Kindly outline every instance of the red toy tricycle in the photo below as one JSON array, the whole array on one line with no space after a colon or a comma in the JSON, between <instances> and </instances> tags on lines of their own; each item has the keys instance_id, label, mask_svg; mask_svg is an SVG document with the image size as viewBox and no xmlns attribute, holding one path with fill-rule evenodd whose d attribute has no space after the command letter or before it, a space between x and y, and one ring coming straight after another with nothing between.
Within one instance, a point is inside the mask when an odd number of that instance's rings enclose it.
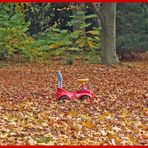
<instances>
[{"instance_id":1,"label":"red toy tricycle","mask_svg":"<svg viewBox=\"0 0 148 148\"><path fill-rule=\"evenodd\" d=\"M87 89L86 84L87 81L88 83L88 79L78 79L78 81L82 83L82 88L80 90L76 91L70 92L62 88L62 79L63 81L62 75L60 71L58 71L58 86L57 99L61 101L61 102L65 102L66 99L70 100L73 99L88 100L93 100L91 99L95 97L95 96L93 92L91 90Z\"/></svg>"}]
</instances>

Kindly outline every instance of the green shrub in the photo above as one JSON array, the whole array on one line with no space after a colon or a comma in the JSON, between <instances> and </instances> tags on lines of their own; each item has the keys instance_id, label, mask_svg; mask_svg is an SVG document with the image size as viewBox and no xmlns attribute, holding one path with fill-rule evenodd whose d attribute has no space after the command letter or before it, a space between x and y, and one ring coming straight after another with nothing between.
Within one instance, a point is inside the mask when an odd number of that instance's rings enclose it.
<instances>
[{"instance_id":1,"label":"green shrub","mask_svg":"<svg viewBox=\"0 0 148 148\"><path fill-rule=\"evenodd\" d=\"M28 61L32 61L44 58L46 55L46 51L44 50L44 46L40 40L37 40L29 36L27 32L29 28L30 24L30 22L26 22L24 16L24 14L20 11L14 9L14 4L3 4L1 5L0 14L0 54L0 58L3 59L4 59L5 55L7 55L11 56L16 53L18 53L23 54ZM9 11L10 11L10 13L6 12Z\"/></svg>"},{"instance_id":2,"label":"green shrub","mask_svg":"<svg viewBox=\"0 0 148 148\"><path fill-rule=\"evenodd\" d=\"M85 28L89 27L92 24L84 22L80 24L80 28L71 32L70 32L67 30L62 29L64 30L58 28L58 26L56 23L49 29L42 33L39 33L37 38L40 39L44 40L44 45L48 46L47 47L47 50L49 54L49 56L54 56L65 55L66 53L77 54L82 53L80 52L86 51L95 50L100 48L100 39L99 37L100 33L100 29L98 28L94 28L90 30L86 31L85 32ZM95 15L84 15L84 20L91 18L95 18L97 16ZM70 27L74 25L74 23L76 23L77 22L71 21L66 25ZM77 13L83 13L78 11ZM84 12L83 12L84 14L86 13ZM79 20L81 18L80 16ZM74 17L73 15L72 17ZM38 38L39 37L41 38Z\"/></svg>"},{"instance_id":3,"label":"green shrub","mask_svg":"<svg viewBox=\"0 0 148 148\"><path fill-rule=\"evenodd\" d=\"M48 57L59 56L64 55L68 53L73 54L79 54L85 51L85 52L98 49L100 46L100 40L99 36L100 32L99 28L88 29L91 25L91 23L87 23L85 20L89 19L94 18L97 16L95 15L87 15L86 12L80 11L76 11L77 14L71 16L71 21L67 24L69 27L74 26L78 19L81 23L80 24L80 28L71 32L68 30L60 29L58 28L58 24L56 24L49 28L45 30L44 31L44 27L41 27L41 32L38 33L33 36L29 36L28 31L31 24L30 22L26 21L25 17L25 13L19 8L19 5L12 3L13 4L8 3L10 4L1 4L0 15L0 58L2 59L7 55L11 56L16 53L22 54L27 60L31 62L37 60L43 59L47 59ZM74 60L72 56L67 59L67 63L72 64L74 63ZM46 9L50 8L50 4L46 8ZM35 7L38 8L38 5ZM83 15L84 17L81 16ZM86 30L87 27L87 32Z\"/></svg>"},{"instance_id":4,"label":"green shrub","mask_svg":"<svg viewBox=\"0 0 148 148\"><path fill-rule=\"evenodd\" d=\"M78 28L74 29L74 31L70 33L70 37L73 44L72 43L72 47L80 48L79 49L79 51L87 51L99 49L100 45L100 29L98 26L97 28L95 27L86 31L86 28L89 28L91 25L91 23L88 23L87 20L89 19L96 18L96 15L87 15L86 12L79 10L75 13L75 14L71 16L72 20L68 22L67 26L71 27L76 25L79 26Z\"/></svg>"}]
</instances>

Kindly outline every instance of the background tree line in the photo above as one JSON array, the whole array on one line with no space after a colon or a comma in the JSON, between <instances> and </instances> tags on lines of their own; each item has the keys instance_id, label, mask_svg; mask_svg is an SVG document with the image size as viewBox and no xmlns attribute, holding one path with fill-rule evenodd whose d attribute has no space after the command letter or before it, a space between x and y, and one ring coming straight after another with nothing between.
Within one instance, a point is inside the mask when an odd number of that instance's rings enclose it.
<instances>
[{"instance_id":1,"label":"background tree line","mask_svg":"<svg viewBox=\"0 0 148 148\"><path fill-rule=\"evenodd\" d=\"M148 16L148 3L121 3L111 5L102 4L98 4L94 6L89 3L1 3L0 6L0 59L2 60L6 58L15 54L19 54L23 55L26 60L31 61L47 59L54 56L61 56L66 54L68 58L67 61L73 63L74 56L82 56L91 63L100 63L104 61L103 63L110 63L113 58L119 58L117 57L111 57L110 61L110 45L116 45L117 53L122 57L125 52L131 53L131 51L142 52L148 50ZM115 24L116 26L116 32L117 42L114 42L112 36L108 36L104 32L104 39L101 38L101 33L103 32L103 28L101 26L101 19L97 17L98 10L105 11L100 15L106 14L105 18L109 17L105 21L110 27L112 23L111 32L113 27L112 20L116 20ZM101 45L103 45L103 39L104 41L104 48L103 58L101 55ZM111 18L109 14L114 14L115 18ZM108 30L106 28L105 27L104 31ZM110 13L110 11L114 13ZM108 47L105 45L109 45Z\"/></svg>"}]
</instances>

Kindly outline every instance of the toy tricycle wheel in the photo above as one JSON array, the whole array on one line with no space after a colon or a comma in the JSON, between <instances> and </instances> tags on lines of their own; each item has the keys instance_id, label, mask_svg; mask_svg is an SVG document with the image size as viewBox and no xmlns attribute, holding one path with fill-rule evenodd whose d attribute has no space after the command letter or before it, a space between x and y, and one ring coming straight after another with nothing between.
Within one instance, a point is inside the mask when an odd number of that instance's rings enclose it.
<instances>
[{"instance_id":1,"label":"toy tricycle wheel","mask_svg":"<svg viewBox=\"0 0 148 148\"><path fill-rule=\"evenodd\" d=\"M90 99L90 96L89 95L85 95L81 97L81 99L82 101Z\"/></svg>"},{"instance_id":2,"label":"toy tricycle wheel","mask_svg":"<svg viewBox=\"0 0 148 148\"><path fill-rule=\"evenodd\" d=\"M66 102L64 101L69 99L69 97L65 95L63 96L61 96L59 100L60 100L60 102L64 103Z\"/></svg>"}]
</instances>

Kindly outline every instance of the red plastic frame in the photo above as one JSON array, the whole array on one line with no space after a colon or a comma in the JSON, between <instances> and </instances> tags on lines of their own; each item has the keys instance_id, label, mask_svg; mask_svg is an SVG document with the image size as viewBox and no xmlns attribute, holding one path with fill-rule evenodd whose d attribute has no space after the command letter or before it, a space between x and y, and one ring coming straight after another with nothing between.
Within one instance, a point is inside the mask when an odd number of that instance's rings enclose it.
<instances>
[{"instance_id":1,"label":"red plastic frame","mask_svg":"<svg viewBox=\"0 0 148 148\"><path fill-rule=\"evenodd\" d=\"M83 89L76 91L70 92L65 89L61 88L58 88L57 97L58 100L60 100L62 96L68 96L66 97L70 100L75 99L80 99L84 96L89 96L91 100L92 99L95 97L94 93L90 90L86 88L84 91Z\"/></svg>"}]
</instances>

